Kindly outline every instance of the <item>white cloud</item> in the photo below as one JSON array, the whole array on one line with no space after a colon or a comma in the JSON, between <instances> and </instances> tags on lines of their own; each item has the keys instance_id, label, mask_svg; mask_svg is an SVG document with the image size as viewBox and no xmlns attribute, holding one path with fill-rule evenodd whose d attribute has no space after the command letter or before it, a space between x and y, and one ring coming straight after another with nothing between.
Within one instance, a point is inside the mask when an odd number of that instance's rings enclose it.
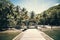
<instances>
[{"instance_id":1,"label":"white cloud","mask_svg":"<svg viewBox=\"0 0 60 40\"><path fill-rule=\"evenodd\" d=\"M59 3L57 3L53 6L59 5Z\"/></svg>"}]
</instances>

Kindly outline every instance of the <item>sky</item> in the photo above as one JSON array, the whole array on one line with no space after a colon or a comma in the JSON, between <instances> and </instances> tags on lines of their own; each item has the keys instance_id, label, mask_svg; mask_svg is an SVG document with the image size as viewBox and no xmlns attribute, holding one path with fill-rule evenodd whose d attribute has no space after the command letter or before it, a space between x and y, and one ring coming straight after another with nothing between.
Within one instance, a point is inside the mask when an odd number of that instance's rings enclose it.
<instances>
[{"instance_id":1,"label":"sky","mask_svg":"<svg viewBox=\"0 0 60 40\"><path fill-rule=\"evenodd\" d=\"M51 7L56 5L60 4L60 0L11 0L11 1L15 6L18 5L22 8L26 8L26 10L30 12L33 11L37 14L43 12L45 10L46 10Z\"/></svg>"}]
</instances>

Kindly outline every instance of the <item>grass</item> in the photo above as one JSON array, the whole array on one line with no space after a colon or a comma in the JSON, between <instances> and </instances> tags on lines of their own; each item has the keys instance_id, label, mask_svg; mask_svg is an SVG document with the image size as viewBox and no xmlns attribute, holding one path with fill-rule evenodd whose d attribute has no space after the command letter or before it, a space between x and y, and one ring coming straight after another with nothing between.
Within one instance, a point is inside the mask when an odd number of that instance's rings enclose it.
<instances>
[{"instance_id":1,"label":"grass","mask_svg":"<svg viewBox=\"0 0 60 40\"><path fill-rule=\"evenodd\" d=\"M0 33L0 40L12 40L15 36L19 34L21 32L2 32L4 33Z\"/></svg>"},{"instance_id":2,"label":"grass","mask_svg":"<svg viewBox=\"0 0 60 40\"><path fill-rule=\"evenodd\" d=\"M60 27L59 29L55 29L43 31L44 32L48 35L55 40L60 40Z\"/></svg>"}]
</instances>

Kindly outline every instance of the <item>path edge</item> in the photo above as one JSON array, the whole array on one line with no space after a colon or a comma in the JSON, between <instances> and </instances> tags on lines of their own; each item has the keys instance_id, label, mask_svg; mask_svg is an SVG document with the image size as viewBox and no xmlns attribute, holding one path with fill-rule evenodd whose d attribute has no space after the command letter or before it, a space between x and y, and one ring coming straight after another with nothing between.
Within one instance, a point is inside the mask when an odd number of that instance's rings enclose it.
<instances>
[{"instance_id":1,"label":"path edge","mask_svg":"<svg viewBox=\"0 0 60 40\"><path fill-rule=\"evenodd\" d=\"M50 36L43 32L41 32L42 35L46 40L54 40L54 39L50 37ZM45 36L43 36L43 35L44 35ZM47 38L46 39L46 37L47 37Z\"/></svg>"},{"instance_id":2,"label":"path edge","mask_svg":"<svg viewBox=\"0 0 60 40\"><path fill-rule=\"evenodd\" d=\"M13 40L18 40L22 37L23 33L23 32L17 35L17 36L12 39Z\"/></svg>"}]
</instances>

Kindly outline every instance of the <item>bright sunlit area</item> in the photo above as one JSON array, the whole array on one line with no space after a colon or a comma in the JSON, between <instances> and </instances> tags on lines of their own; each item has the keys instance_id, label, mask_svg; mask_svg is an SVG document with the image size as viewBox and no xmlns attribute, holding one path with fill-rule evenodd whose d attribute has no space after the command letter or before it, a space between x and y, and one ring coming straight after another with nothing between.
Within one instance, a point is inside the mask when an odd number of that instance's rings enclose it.
<instances>
[{"instance_id":1,"label":"bright sunlit area","mask_svg":"<svg viewBox=\"0 0 60 40\"><path fill-rule=\"evenodd\" d=\"M28 12L33 11L37 14L42 12L53 6L58 5L60 3L59 0L17 0L19 1L15 0L11 0L12 3L16 5L18 5L22 8L26 8L26 10L30 11Z\"/></svg>"}]
</instances>

